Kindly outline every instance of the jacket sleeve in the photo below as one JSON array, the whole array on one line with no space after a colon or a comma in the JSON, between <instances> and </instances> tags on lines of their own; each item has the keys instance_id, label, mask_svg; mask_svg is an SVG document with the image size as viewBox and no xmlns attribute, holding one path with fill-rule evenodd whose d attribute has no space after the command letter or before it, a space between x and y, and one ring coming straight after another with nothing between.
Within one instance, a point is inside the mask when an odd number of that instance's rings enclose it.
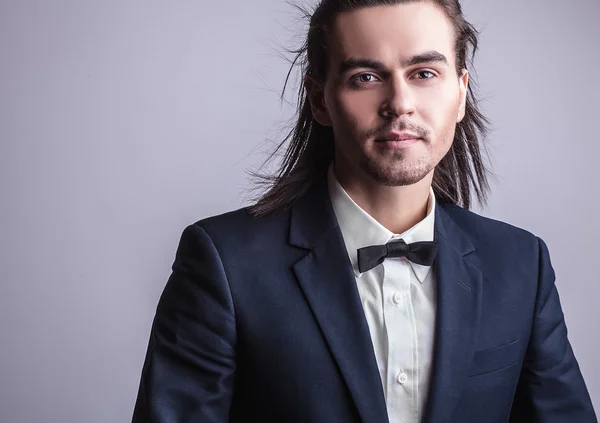
<instances>
[{"instance_id":1,"label":"jacket sleeve","mask_svg":"<svg viewBox=\"0 0 600 423\"><path fill-rule=\"evenodd\" d=\"M185 423L189 422L220 423L228 422L231 403L236 361L235 351L236 329L233 302L226 275L218 252L210 237L202 227L195 224L187 227L182 234L170 276L158 304L152 327L132 422L137 423Z\"/></svg>"},{"instance_id":2,"label":"jacket sleeve","mask_svg":"<svg viewBox=\"0 0 600 423\"><path fill-rule=\"evenodd\" d=\"M538 237L539 253L539 278L534 320L530 339L512 408L510 423L562 423L566 422L593 423L597 422L591 401L576 359L567 336L567 330L555 283L555 276L546 244Z\"/></svg>"}]
</instances>

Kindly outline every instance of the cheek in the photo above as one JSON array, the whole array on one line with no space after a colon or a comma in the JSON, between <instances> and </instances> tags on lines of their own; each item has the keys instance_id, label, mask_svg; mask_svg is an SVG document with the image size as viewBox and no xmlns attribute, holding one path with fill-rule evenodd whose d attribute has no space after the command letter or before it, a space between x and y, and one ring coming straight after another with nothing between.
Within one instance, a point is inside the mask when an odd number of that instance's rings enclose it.
<instances>
[{"instance_id":1,"label":"cheek","mask_svg":"<svg viewBox=\"0 0 600 423\"><path fill-rule=\"evenodd\" d=\"M334 114L332 119L338 127L355 132L360 132L372 126L374 118L377 116L377 110L378 98L377 94L374 90L368 91L342 91L334 97L332 97Z\"/></svg>"},{"instance_id":2,"label":"cheek","mask_svg":"<svg viewBox=\"0 0 600 423\"><path fill-rule=\"evenodd\" d=\"M446 89L442 90L433 91L422 97L423 101L420 111L421 115L429 127L432 131L433 141L440 142L444 142L447 136L449 131L452 131L456 124L456 120L458 115L459 97L458 89Z\"/></svg>"}]
</instances>

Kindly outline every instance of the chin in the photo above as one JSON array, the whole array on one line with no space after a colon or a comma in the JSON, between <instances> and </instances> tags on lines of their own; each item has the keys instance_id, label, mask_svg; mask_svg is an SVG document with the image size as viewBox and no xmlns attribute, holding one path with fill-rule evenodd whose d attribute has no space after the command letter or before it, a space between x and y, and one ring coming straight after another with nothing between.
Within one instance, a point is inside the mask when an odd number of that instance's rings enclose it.
<instances>
[{"instance_id":1,"label":"chin","mask_svg":"<svg viewBox=\"0 0 600 423\"><path fill-rule=\"evenodd\" d=\"M408 186L413 185L423 180L426 175L374 175L374 178L377 183L384 186L394 187L399 186Z\"/></svg>"},{"instance_id":2,"label":"chin","mask_svg":"<svg viewBox=\"0 0 600 423\"><path fill-rule=\"evenodd\" d=\"M364 168L366 173L375 181L379 184L386 186L406 186L415 184L423 180L433 169L429 160L412 160L409 162L401 164L397 160L392 164L387 164L382 161L368 160L365 164Z\"/></svg>"}]
</instances>

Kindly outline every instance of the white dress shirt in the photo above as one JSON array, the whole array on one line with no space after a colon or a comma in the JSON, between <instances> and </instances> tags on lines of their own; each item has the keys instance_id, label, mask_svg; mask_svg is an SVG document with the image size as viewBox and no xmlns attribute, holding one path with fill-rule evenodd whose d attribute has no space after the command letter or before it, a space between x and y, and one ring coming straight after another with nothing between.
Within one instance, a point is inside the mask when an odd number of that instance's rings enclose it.
<instances>
[{"instance_id":1,"label":"white dress shirt","mask_svg":"<svg viewBox=\"0 0 600 423\"><path fill-rule=\"evenodd\" d=\"M426 217L410 229L401 234L394 234L384 227L355 203L339 183L331 166L328 173L329 193L354 272L359 294L368 324L382 383L390 423L417 423L421 421L428 392L432 360L436 306L435 295L435 275L430 266L424 266L412 263L405 258L388 258L381 264L363 274L358 271L357 249L372 245L384 244L392 240L401 238L407 243L434 240L435 197L431 187Z\"/></svg>"}]
</instances>

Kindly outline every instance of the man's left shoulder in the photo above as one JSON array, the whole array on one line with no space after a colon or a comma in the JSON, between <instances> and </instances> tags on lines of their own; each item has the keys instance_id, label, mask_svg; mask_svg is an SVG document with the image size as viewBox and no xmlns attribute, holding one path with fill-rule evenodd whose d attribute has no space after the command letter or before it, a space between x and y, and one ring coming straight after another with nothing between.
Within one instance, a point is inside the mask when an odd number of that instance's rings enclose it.
<instances>
[{"instance_id":1,"label":"man's left shoulder","mask_svg":"<svg viewBox=\"0 0 600 423\"><path fill-rule=\"evenodd\" d=\"M444 211L469 239L475 248L481 252L488 252L495 255L499 258L505 256L527 258L537 257L541 242L540 238L528 230L514 225L507 222L483 216L473 211L462 208L458 206L444 204L442 207Z\"/></svg>"}]
</instances>

